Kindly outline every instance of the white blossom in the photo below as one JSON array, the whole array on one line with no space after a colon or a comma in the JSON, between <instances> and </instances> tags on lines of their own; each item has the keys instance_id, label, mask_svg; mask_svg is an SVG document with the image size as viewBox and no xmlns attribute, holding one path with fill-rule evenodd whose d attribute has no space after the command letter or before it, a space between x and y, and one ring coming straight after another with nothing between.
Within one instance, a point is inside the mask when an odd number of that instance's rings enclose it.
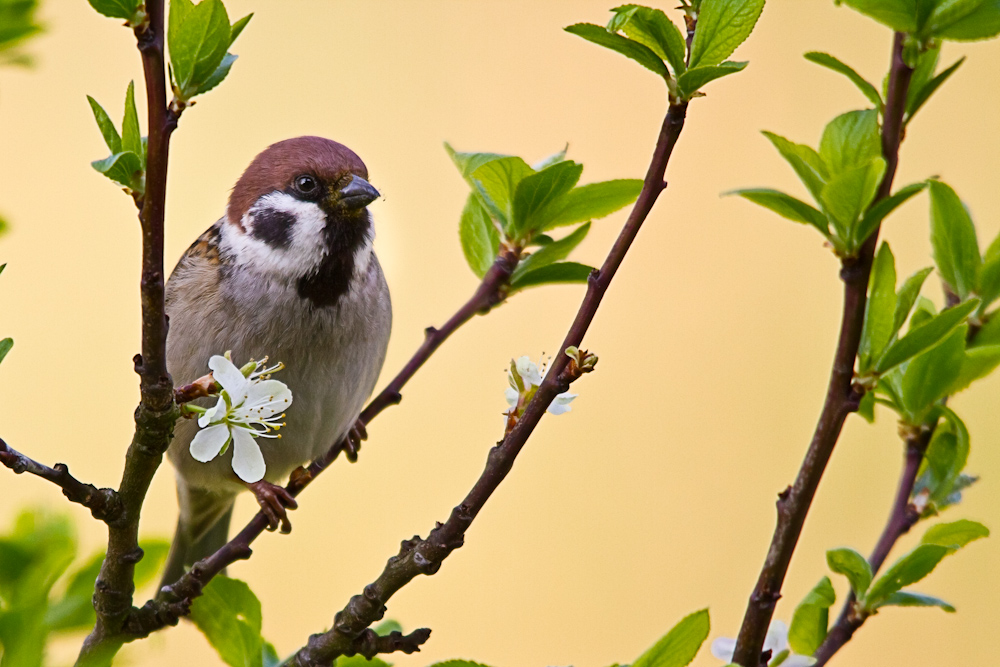
<instances>
[{"instance_id":1,"label":"white blossom","mask_svg":"<svg viewBox=\"0 0 1000 667\"><path fill-rule=\"evenodd\" d=\"M511 363L512 368L508 370L508 379L510 386L505 391L505 397L510 409L506 414L518 409L518 403L521 402L522 409L533 396L537 388L541 385L543 378L542 371L526 354ZM571 410L569 405L578 395L564 392L556 396L548 408L549 413L555 415L562 414Z\"/></svg>"},{"instance_id":2,"label":"white blossom","mask_svg":"<svg viewBox=\"0 0 1000 667\"><path fill-rule=\"evenodd\" d=\"M788 627L783 621L775 619L770 623L763 648L772 652L769 667L808 667L817 662L814 657L792 653L788 641ZM725 637L719 637L712 642L711 647L712 655L728 664L732 663L736 645L736 639Z\"/></svg>"},{"instance_id":3,"label":"white blossom","mask_svg":"<svg viewBox=\"0 0 1000 667\"><path fill-rule=\"evenodd\" d=\"M190 443L190 452L197 461L206 462L225 452L231 441L234 448L232 462L233 471L246 483L257 482L263 478L266 468L262 453L255 440L259 437L276 438L281 436L270 432L283 426L284 410L292 403L292 393L284 383L269 378L269 373L280 369L281 365L265 368L263 362L254 362L247 376L226 357L215 355L208 362L216 381L222 388L216 405L204 411L197 420L201 429Z\"/></svg>"}]
</instances>

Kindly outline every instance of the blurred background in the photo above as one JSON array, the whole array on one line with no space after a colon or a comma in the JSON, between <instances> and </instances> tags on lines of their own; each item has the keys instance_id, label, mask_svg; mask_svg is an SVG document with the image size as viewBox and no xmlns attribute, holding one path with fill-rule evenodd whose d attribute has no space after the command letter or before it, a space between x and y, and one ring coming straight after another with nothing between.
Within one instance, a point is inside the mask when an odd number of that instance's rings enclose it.
<instances>
[{"instance_id":1,"label":"blurred background","mask_svg":"<svg viewBox=\"0 0 1000 667\"><path fill-rule=\"evenodd\" d=\"M805 194L792 172L758 131L765 128L813 146L829 118L867 103L848 81L801 58L809 50L829 51L877 82L888 68L891 31L828 0L773 0L735 59L751 61L745 73L709 85L707 97L695 100L667 176L669 184L610 290L584 345L601 356L598 372L581 380L571 414L544 420L510 475L440 573L413 581L390 602L387 618L435 631L421 654L388 658L401 667L417 667L448 658L469 658L497 667L564 665L591 667L631 661L688 612L710 606L713 636L735 636L773 530L775 494L793 480L822 402L842 306L837 262L816 233L721 192L763 185ZM424 326L442 323L477 286L459 248L456 228L467 190L441 145L541 158L563 147L586 166L582 182L644 175L666 104L663 84L635 63L561 31L575 21L607 22L608 1L410 2L227 0L230 18L256 13L234 49L240 57L227 82L185 113L171 145L166 256L170 267L194 238L222 214L230 187L255 154L275 140L314 133L342 141L361 155L384 198L373 205L379 254L392 291L395 319L383 384L419 346ZM79 0L47 0L40 15L48 31L29 45L35 69L0 69L0 207L12 228L0 242L0 333L17 341L0 370L0 434L13 446L45 462L64 461L84 481L117 486L138 389L131 358L139 346L139 231L132 202L87 164L107 153L84 96L90 93L118 120L127 82L142 77L132 35ZM403 403L375 421L358 464L341 461L302 497L291 536L265 535L229 574L248 581L263 602L265 635L284 655L301 645L379 573L402 539L432 529L468 491L502 429L506 365L511 357L554 352L584 292L583 286L558 286L525 293L462 329L408 385ZM970 58L913 122L903 147L897 185L937 175L955 187L971 209L984 245L1000 229L998 43L943 46L942 67L967 54ZM994 536L947 560L915 589L947 599L960 611L888 608L864 627L837 660L849 666L983 664L995 657L1000 539ZM873 427L852 416L827 472L791 568L776 616L789 622L795 605L826 571L824 550L846 545L868 554L886 518L903 456L894 421L885 411ZM968 517L1000 530L1000 379L992 377L952 402L973 433L969 471L984 478L946 518ZM6 530L19 507L35 504L73 512L85 555L103 547L104 528L45 481L0 470L0 527ZM191 624L183 624L125 650L121 661L157 665L222 663ZM930 263L927 198L923 194L891 218L885 230L902 276ZM166 464L155 479L143 517L142 535L169 537L177 515L172 472ZM580 260L599 264L625 217L621 213L597 223L578 253ZM237 506L236 526L255 510L248 496ZM55 662L70 661L75 645L55 649ZM694 665L716 665L705 646ZM924 292L942 302L936 280Z\"/></svg>"}]
</instances>

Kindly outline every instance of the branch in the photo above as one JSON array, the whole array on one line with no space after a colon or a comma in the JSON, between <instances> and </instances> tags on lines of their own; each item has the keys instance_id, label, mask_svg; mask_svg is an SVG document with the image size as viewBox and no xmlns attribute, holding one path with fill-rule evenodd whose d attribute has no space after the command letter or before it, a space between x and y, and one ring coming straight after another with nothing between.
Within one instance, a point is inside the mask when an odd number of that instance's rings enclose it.
<instances>
[{"instance_id":1,"label":"branch","mask_svg":"<svg viewBox=\"0 0 1000 667\"><path fill-rule=\"evenodd\" d=\"M128 450L119 493L123 511L116 521L110 523L107 554L97 580L93 599L97 620L80 653L77 664L107 664L123 642L121 634L132 610L134 565L144 556L138 545L138 528L141 509L151 481L171 440L173 427L179 413L175 404L172 381L166 367L167 318L165 313L163 252L166 185L170 137L177 124L179 110L170 109L167 104L164 52L164 0L146 0L147 23L134 29L143 65L148 109L148 138L145 194L137 200L142 233L142 270L140 288L142 311L141 355L135 357L135 368L140 377L140 402L135 414L136 430Z\"/></svg>"},{"instance_id":2,"label":"branch","mask_svg":"<svg viewBox=\"0 0 1000 667\"><path fill-rule=\"evenodd\" d=\"M290 667L317 667L331 664L338 656L347 655L369 626L384 614L386 604L393 594L419 575L436 574L446 556L463 545L465 533L492 494L509 473L516 458L556 395L567 390L571 382L580 377L581 369L565 354L559 354L518 422L489 453L485 469L462 503L455 507L447 521L433 529L426 539L415 537L402 543L399 554L389 560L381 575L360 594L353 597L345 608L335 616L333 628L326 633L314 635L286 664ZM657 198L666 185L663 179L667 163L683 127L687 104L671 104L663 123L641 193L626 223L600 270L591 274L586 295L560 348L579 347L615 274Z\"/></svg>"},{"instance_id":3,"label":"branch","mask_svg":"<svg viewBox=\"0 0 1000 667\"><path fill-rule=\"evenodd\" d=\"M156 599L148 601L141 609L134 609L126 629L129 640L143 637L168 625L175 625L181 617L188 614L191 603L217 574L239 560L247 559L252 555L251 545L268 527L268 518L259 511L242 530L215 553L197 563L175 583L164 587ZM507 251L500 254L470 299L440 328L428 327L423 344L390 383L369 404L358 419L365 427L386 408L401 401L401 389L450 335L477 314L485 313L504 300L506 286L518 262L517 254ZM345 450L352 456L348 438L344 438L306 468L297 469L284 489L295 498ZM192 384L177 388L175 395L182 398L197 397L201 390L192 385L206 385L204 377Z\"/></svg>"},{"instance_id":4,"label":"branch","mask_svg":"<svg viewBox=\"0 0 1000 667\"><path fill-rule=\"evenodd\" d=\"M9 447L6 442L0 439L0 462L17 474L27 472L47 480L60 487L65 495L70 501L87 507L96 519L109 523L116 521L121 515L122 505L117 493L112 489L99 489L92 485L81 482L72 476L65 464L57 463L53 469L32 459Z\"/></svg>"},{"instance_id":5,"label":"branch","mask_svg":"<svg viewBox=\"0 0 1000 667\"><path fill-rule=\"evenodd\" d=\"M760 664L763 644L783 582L813 498L848 415L857 410L864 389L852 387L853 372L860 340L866 306L867 290L878 234L878 229L864 242L857 258L843 258L840 276L844 283L844 302L840 334L825 401L812 439L794 484L779 495L777 525L758 581L750 597L737 641L733 662L750 667ZM889 83L882 130L882 152L888 166L873 204L889 196L898 161L907 93L913 70L905 64L902 57L905 34L895 33Z\"/></svg>"}]
</instances>

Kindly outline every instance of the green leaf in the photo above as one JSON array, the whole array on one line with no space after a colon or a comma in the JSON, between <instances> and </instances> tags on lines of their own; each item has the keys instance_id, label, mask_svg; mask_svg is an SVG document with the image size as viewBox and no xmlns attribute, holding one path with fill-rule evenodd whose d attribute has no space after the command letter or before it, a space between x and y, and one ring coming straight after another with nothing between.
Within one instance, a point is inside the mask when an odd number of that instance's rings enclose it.
<instances>
[{"instance_id":1,"label":"green leaf","mask_svg":"<svg viewBox=\"0 0 1000 667\"><path fill-rule=\"evenodd\" d=\"M495 260L499 245L499 234L488 214L475 194L470 194L467 200L460 219L459 235L464 255L469 266L478 277L482 278L492 265Z\"/></svg>"},{"instance_id":2,"label":"green leaf","mask_svg":"<svg viewBox=\"0 0 1000 667\"><path fill-rule=\"evenodd\" d=\"M825 127L820 143L819 152L831 176L835 176L868 165L873 159L882 156L880 132L878 122L878 112L874 110L850 111L837 117Z\"/></svg>"},{"instance_id":3,"label":"green leaf","mask_svg":"<svg viewBox=\"0 0 1000 667\"><path fill-rule=\"evenodd\" d=\"M1000 297L1000 243L1000 235L990 246L985 255L979 272L976 291L982 300L979 310L980 317L987 307Z\"/></svg>"},{"instance_id":4,"label":"green leaf","mask_svg":"<svg viewBox=\"0 0 1000 667\"><path fill-rule=\"evenodd\" d=\"M972 383L989 375L1000 365L1000 345L986 345L966 349L957 378L948 389L948 394L955 394L969 387Z\"/></svg>"},{"instance_id":5,"label":"green leaf","mask_svg":"<svg viewBox=\"0 0 1000 667\"><path fill-rule=\"evenodd\" d=\"M669 77L669 73L664 63L648 46L618 34L610 32L603 27L591 24L582 23L566 27L565 30L597 44L618 52L635 61L664 78Z\"/></svg>"},{"instance_id":6,"label":"green leaf","mask_svg":"<svg viewBox=\"0 0 1000 667\"><path fill-rule=\"evenodd\" d=\"M807 595L797 607L794 612L788 634L788 642L794 652L800 655L810 656L814 654L826 637L828 629L829 617L829 607L836 602L836 595L829 578L824 576L820 581Z\"/></svg>"},{"instance_id":7,"label":"green leaf","mask_svg":"<svg viewBox=\"0 0 1000 667\"><path fill-rule=\"evenodd\" d=\"M484 163L472 172L469 179L479 196L481 202L493 217L500 221L506 233L510 235L512 230L513 204L518 185L524 178L535 173L520 157L500 157Z\"/></svg>"},{"instance_id":8,"label":"green leaf","mask_svg":"<svg viewBox=\"0 0 1000 667\"><path fill-rule=\"evenodd\" d=\"M349 656L351 657L341 656L334 663L335 667L391 667L390 664L376 657L369 660L361 655ZM449 663L465 663L465 661L449 661ZM470 665L475 663L466 663ZM441 664L449 664L447 663L438 663Z\"/></svg>"},{"instance_id":9,"label":"green leaf","mask_svg":"<svg viewBox=\"0 0 1000 667\"><path fill-rule=\"evenodd\" d=\"M707 66L693 67L680 76L678 80L678 85L683 97L689 98L702 87L713 80L742 71L749 64L745 62L739 62L727 61L715 66Z\"/></svg>"},{"instance_id":10,"label":"green leaf","mask_svg":"<svg viewBox=\"0 0 1000 667\"><path fill-rule=\"evenodd\" d=\"M965 61L965 57L964 56L920 88L908 102L907 106L905 123L909 123L919 110L927 101L931 96Z\"/></svg>"},{"instance_id":11,"label":"green leaf","mask_svg":"<svg viewBox=\"0 0 1000 667\"><path fill-rule=\"evenodd\" d=\"M546 229L589 221L607 216L634 202L642 189L643 181L636 179L618 179L589 184L573 188L561 199L558 209L552 211L552 215L546 223Z\"/></svg>"},{"instance_id":12,"label":"green leaf","mask_svg":"<svg viewBox=\"0 0 1000 667\"><path fill-rule=\"evenodd\" d=\"M568 143L563 149L547 157L535 164L531 165L533 170L539 171L553 165L566 159L566 155L568 150Z\"/></svg>"},{"instance_id":13,"label":"green leaf","mask_svg":"<svg viewBox=\"0 0 1000 667\"><path fill-rule=\"evenodd\" d=\"M849 548L840 548L827 551L827 564L833 572L846 576L850 583L852 589L859 600L864 598L872 579L872 573L871 568L867 560L857 552Z\"/></svg>"},{"instance_id":14,"label":"green leaf","mask_svg":"<svg viewBox=\"0 0 1000 667\"><path fill-rule=\"evenodd\" d=\"M985 321L970 344L976 347L990 345L996 345L1000 344L1000 308L982 317Z\"/></svg>"},{"instance_id":15,"label":"green leaf","mask_svg":"<svg viewBox=\"0 0 1000 667\"><path fill-rule=\"evenodd\" d=\"M830 177L823 160L815 150L808 146L792 142L783 137L764 130L763 133L771 142L783 157L791 166L817 202L821 201L821 195L825 182Z\"/></svg>"},{"instance_id":16,"label":"green leaf","mask_svg":"<svg viewBox=\"0 0 1000 667\"><path fill-rule=\"evenodd\" d=\"M990 532L987 527L977 522L964 519L949 523L938 524L929 528L921 539L921 544L932 544L957 549L961 548L973 541L990 536Z\"/></svg>"},{"instance_id":17,"label":"green leaf","mask_svg":"<svg viewBox=\"0 0 1000 667\"><path fill-rule=\"evenodd\" d=\"M860 219L874 199L886 169L885 159L877 156L867 164L836 174L823 188L820 200L825 211L829 216L841 239L848 240L856 237ZM856 244L850 250L854 250L861 244Z\"/></svg>"},{"instance_id":18,"label":"green leaf","mask_svg":"<svg viewBox=\"0 0 1000 667\"><path fill-rule=\"evenodd\" d=\"M88 0L89 4L99 13L107 17L125 19L131 21L144 0Z\"/></svg>"},{"instance_id":19,"label":"green leaf","mask_svg":"<svg viewBox=\"0 0 1000 667\"><path fill-rule=\"evenodd\" d=\"M845 76L849 79L859 88L863 95L873 103L880 113L885 105L877 89L852 68L835 57L825 53L815 51L804 54L807 60L828 68Z\"/></svg>"},{"instance_id":20,"label":"green leaf","mask_svg":"<svg viewBox=\"0 0 1000 667\"><path fill-rule=\"evenodd\" d=\"M900 32L914 32L918 29L916 4L918 0L842 0L844 4Z\"/></svg>"},{"instance_id":21,"label":"green leaf","mask_svg":"<svg viewBox=\"0 0 1000 667\"><path fill-rule=\"evenodd\" d=\"M616 14L608 25L608 31L622 31L630 38L648 47L660 58L668 62L675 75L681 75L686 69L685 60L686 45L685 40L677 26L671 21L662 10L631 4L612 9Z\"/></svg>"},{"instance_id":22,"label":"green leaf","mask_svg":"<svg viewBox=\"0 0 1000 667\"><path fill-rule=\"evenodd\" d=\"M525 176L517 183L512 208L512 222L509 233L512 238L521 239L530 238L533 234L546 228L549 216L545 214L551 206L557 206L557 202L575 186L582 174L583 166L571 160L565 160L552 165L540 171Z\"/></svg>"},{"instance_id":23,"label":"green leaf","mask_svg":"<svg viewBox=\"0 0 1000 667\"><path fill-rule=\"evenodd\" d=\"M14 343L12 338L6 337L0 341L0 364L2 362L12 348Z\"/></svg>"},{"instance_id":24,"label":"green leaf","mask_svg":"<svg viewBox=\"0 0 1000 667\"><path fill-rule=\"evenodd\" d=\"M888 345L894 333L893 328L896 299L895 288L896 278L894 258L888 243L883 242L875 258L870 278L867 302L861 339L859 349L859 373L864 374L870 370L874 361Z\"/></svg>"},{"instance_id":25,"label":"green leaf","mask_svg":"<svg viewBox=\"0 0 1000 667\"><path fill-rule=\"evenodd\" d=\"M125 109L122 126L121 151L133 153L139 157L141 169L145 169L145 157L139 125L138 115L135 104L134 91L134 82L130 81L127 91L125 103Z\"/></svg>"},{"instance_id":26,"label":"green leaf","mask_svg":"<svg viewBox=\"0 0 1000 667\"><path fill-rule=\"evenodd\" d=\"M967 210L953 189L940 181L929 180L931 207L931 240L934 251L934 258L943 280L964 300L975 290L981 260L975 228Z\"/></svg>"},{"instance_id":27,"label":"green leaf","mask_svg":"<svg viewBox=\"0 0 1000 667\"><path fill-rule=\"evenodd\" d=\"M692 662L697 653L709 634L710 628L709 609L703 609L684 618L653 646L638 658L630 667L684 667Z\"/></svg>"},{"instance_id":28,"label":"green leaf","mask_svg":"<svg viewBox=\"0 0 1000 667\"><path fill-rule=\"evenodd\" d=\"M511 283L511 294L521 290L545 284L572 283L586 283L594 268L589 266L573 262L558 262L526 273L517 280Z\"/></svg>"},{"instance_id":29,"label":"green leaf","mask_svg":"<svg viewBox=\"0 0 1000 667\"><path fill-rule=\"evenodd\" d=\"M229 47L233 44L245 28L254 15L255 14L251 13L233 23L231 27L230 34Z\"/></svg>"},{"instance_id":30,"label":"green leaf","mask_svg":"<svg viewBox=\"0 0 1000 667\"><path fill-rule=\"evenodd\" d=\"M204 589L202 596L196 598L192 605L190 618L216 650L223 661L232 667L263 667L263 640L261 636L261 609L259 601L246 583L220 575L215 577Z\"/></svg>"},{"instance_id":31,"label":"green leaf","mask_svg":"<svg viewBox=\"0 0 1000 667\"><path fill-rule=\"evenodd\" d=\"M899 591L904 587L917 582L930 574L940 561L953 550L951 548L933 544L922 544L900 558L878 579L872 584L865 601L865 606L870 609L874 609L891 595Z\"/></svg>"},{"instance_id":32,"label":"green leaf","mask_svg":"<svg viewBox=\"0 0 1000 667\"><path fill-rule=\"evenodd\" d=\"M912 496L926 495L929 503L939 508L946 504L948 497L954 493L956 484L959 479L968 459L970 448L968 432L963 422L951 411L944 408L938 408L947 418L946 422L937 426L920 467Z\"/></svg>"},{"instance_id":33,"label":"green leaf","mask_svg":"<svg viewBox=\"0 0 1000 667\"><path fill-rule=\"evenodd\" d=\"M876 394L872 391L867 391L860 400L857 414L870 424L875 422L875 415L874 410L876 402Z\"/></svg>"},{"instance_id":34,"label":"green leaf","mask_svg":"<svg viewBox=\"0 0 1000 667\"><path fill-rule=\"evenodd\" d=\"M91 162L91 166L97 171L123 186L135 189L136 181L135 177L141 172L141 162L139 156L130 152L120 152L104 159Z\"/></svg>"},{"instance_id":35,"label":"green leaf","mask_svg":"<svg viewBox=\"0 0 1000 667\"><path fill-rule=\"evenodd\" d=\"M928 275L933 271L932 267L927 267L916 272L904 281L897 294L893 322L892 337L899 333L919 295L920 290Z\"/></svg>"},{"instance_id":36,"label":"green leaf","mask_svg":"<svg viewBox=\"0 0 1000 667\"><path fill-rule=\"evenodd\" d=\"M974 11L963 18L940 30L935 32L934 36L945 40L964 41L972 41L992 38L1000 33L1000 0L986 0Z\"/></svg>"},{"instance_id":37,"label":"green leaf","mask_svg":"<svg viewBox=\"0 0 1000 667\"><path fill-rule=\"evenodd\" d=\"M938 598L906 591L900 591L890 595L878 604L877 608L888 606L913 607L938 607L949 613L954 613L956 610L952 605Z\"/></svg>"},{"instance_id":38,"label":"green leaf","mask_svg":"<svg viewBox=\"0 0 1000 667\"><path fill-rule=\"evenodd\" d=\"M957 327L964 322L966 318L978 305L978 299L973 299L945 310L933 317L924 324L914 329L912 321L910 331L903 337L891 344L880 357L875 366L875 372L883 374L895 366L940 343Z\"/></svg>"},{"instance_id":39,"label":"green leaf","mask_svg":"<svg viewBox=\"0 0 1000 667\"><path fill-rule=\"evenodd\" d=\"M925 181L904 187L888 197L879 201L867 209L853 236L855 246L860 247L869 236L877 229L884 219L899 206L923 190L926 186Z\"/></svg>"},{"instance_id":40,"label":"green leaf","mask_svg":"<svg viewBox=\"0 0 1000 667\"><path fill-rule=\"evenodd\" d=\"M585 237L589 231L591 223L585 223L561 240L545 245L522 260L516 268L512 276L512 283L516 283L524 276L543 267L548 266L566 258L571 252Z\"/></svg>"},{"instance_id":41,"label":"green leaf","mask_svg":"<svg viewBox=\"0 0 1000 667\"><path fill-rule=\"evenodd\" d=\"M167 36L173 73L179 97L186 100L197 93L200 85L204 83L214 74L225 56L231 41L232 31L226 10L220 0L203 0L195 6L190 0L174 0L171 4Z\"/></svg>"},{"instance_id":42,"label":"green leaf","mask_svg":"<svg viewBox=\"0 0 1000 667\"><path fill-rule=\"evenodd\" d=\"M768 209L790 220L807 224L813 226L825 236L829 236L828 221L824 214L820 211L806 203L780 191L769 189L743 189L730 192Z\"/></svg>"},{"instance_id":43,"label":"green leaf","mask_svg":"<svg viewBox=\"0 0 1000 667\"><path fill-rule=\"evenodd\" d=\"M449 661L439 662L430 667L487 667L487 666L477 662L465 660L447 660Z\"/></svg>"},{"instance_id":44,"label":"green leaf","mask_svg":"<svg viewBox=\"0 0 1000 667\"><path fill-rule=\"evenodd\" d=\"M967 328L964 324L954 330L942 343L931 348L914 357L908 364L904 372L901 385L902 393L901 399L911 424L920 424L934 403L948 394L951 386L958 377L965 353L965 340Z\"/></svg>"},{"instance_id":45,"label":"green leaf","mask_svg":"<svg viewBox=\"0 0 1000 667\"><path fill-rule=\"evenodd\" d=\"M702 0L690 56L690 68L717 65L727 59L750 35L764 7L764 0Z\"/></svg>"},{"instance_id":46,"label":"green leaf","mask_svg":"<svg viewBox=\"0 0 1000 667\"><path fill-rule=\"evenodd\" d=\"M202 94L218 86L228 75L231 68L238 56L227 53L212 75L197 87L197 94Z\"/></svg>"},{"instance_id":47,"label":"green leaf","mask_svg":"<svg viewBox=\"0 0 1000 667\"><path fill-rule=\"evenodd\" d=\"M921 29L921 33L928 36L938 34L943 30L968 16L978 9L984 2L984 0L935 0L933 8Z\"/></svg>"},{"instance_id":48,"label":"green leaf","mask_svg":"<svg viewBox=\"0 0 1000 667\"><path fill-rule=\"evenodd\" d=\"M92 109L96 121L107 146L112 154L122 152L122 141L116 129L114 124L106 112L96 100L88 95L87 98Z\"/></svg>"}]
</instances>

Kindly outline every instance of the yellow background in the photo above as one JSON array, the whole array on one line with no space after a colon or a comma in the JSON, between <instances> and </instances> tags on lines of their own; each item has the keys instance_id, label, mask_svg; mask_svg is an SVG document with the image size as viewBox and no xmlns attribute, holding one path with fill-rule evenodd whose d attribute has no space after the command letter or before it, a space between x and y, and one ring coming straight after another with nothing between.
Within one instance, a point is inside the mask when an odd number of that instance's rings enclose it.
<instances>
[{"instance_id":1,"label":"yellow background","mask_svg":"<svg viewBox=\"0 0 1000 667\"><path fill-rule=\"evenodd\" d=\"M668 173L669 184L614 283L585 343L601 356L600 371L582 380L571 414L544 420L508 478L438 575L416 580L391 600L387 617L435 631L422 654L390 658L404 667L464 656L498 667L569 665L589 667L632 661L683 615L710 605L713 636L734 636L772 533L775 496L795 475L822 400L841 310L836 261L813 232L721 192L751 185L804 191L759 131L765 128L813 145L832 116L868 104L847 80L803 60L804 51L829 50L878 82L888 65L891 31L827 0L772 0L737 59L752 62L745 73L711 84L707 98L696 100ZM664 108L664 88L649 71L560 30L575 21L605 22L610 1L383 2L227 0L231 17L257 12L234 50L241 56L227 82L185 113L171 147L166 257L168 265L223 211L229 189L254 154L273 141L310 132L341 140L361 154L384 198L373 205L378 249L393 295L395 322L383 383L417 349L425 325L441 324L477 284L462 257L455 232L466 189L440 144L541 158L569 143L571 157L587 165L583 181L643 176ZM91 93L118 119L127 82L142 75L132 35L79 0L48 0L42 15L49 31L29 47L39 60L34 71L0 70L0 207L14 228L0 243L0 258L10 263L0 282L0 332L17 343L0 370L0 432L12 445L46 462L66 461L81 479L117 486L137 395L131 357L138 349L138 228L131 201L87 165L107 154L84 97ZM530 291L461 330L406 387L404 402L375 421L358 465L341 462L302 498L291 536L265 535L231 574L249 581L264 603L264 633L285 655L331 622L333 613L379 573L402 539L429 531L469 489L501 431L505 364L513 355L553 353L584 291L579 286ZM837 660L846 666L994 664L1000 593L1000 537L970 545L915 588L954 602L960 613L892 608L870 620ZM944 46L943 65L968 53L970 59L909 128L897 184L940 174L969 202L985 245L1000 228L997 43ZM892 416L883 412L874 428L852 416L827 472L791 568L777 616L788 621L797 602L825 571L824 551L843 544L868 553L884 523L902 458ZM1000 380L994 377L953 401L974 434L969 470L985 478L947 518L970 517L1000 530ZM122 654L143 665L216 664L215 654L191 625L184 623ZM926 197L920 197L891 219L886 230L903 276L930 263ZM57 490L43 481L0 471L0 526L27 502L67 509ZM168 536L176 519L172 474L166 466L155 479L141 526L145 536ZM599 221L578 253L582 262L599 263L625 216ZM99 548L105 534L83 509L73 506L86 552ZM253 501L243 497L236 521L249 517ZM717 665L705 646L695 665Z\"/></svg>"}]
</instances>

